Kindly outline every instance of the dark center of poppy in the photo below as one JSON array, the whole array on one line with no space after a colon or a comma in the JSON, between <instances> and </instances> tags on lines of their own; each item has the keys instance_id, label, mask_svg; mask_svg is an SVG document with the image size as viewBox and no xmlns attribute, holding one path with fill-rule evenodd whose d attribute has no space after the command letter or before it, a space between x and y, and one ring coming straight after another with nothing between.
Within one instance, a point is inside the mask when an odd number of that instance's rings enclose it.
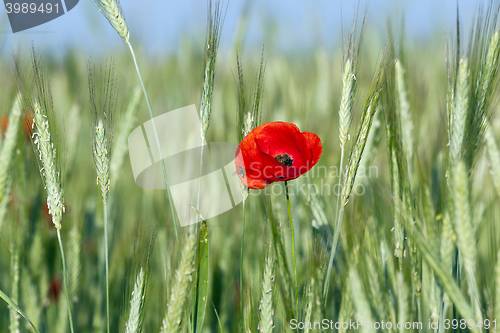
<instances>
[{"instance_id":1,"label":"dark center of poppy","mask_svg":"<svg viewBox=\"0 0 500 333\"><path fill-rule=\"evenodd\" d=\"M282 154L284 155L277 155L275 158L278 162L288 167L291 167L293 163L293 159L287 154Z\"/></svg>"},{"instance_id":2,"label":"dark center of poppy","mask_svg":"<svg viewBox=\"0 0 500 333\"><path fill-rule=\"evenodd\" d=\"M238 171L239 175L243 178L245 178L245 171L242 166L238 166Z\"/></svg>"}]
</instances>

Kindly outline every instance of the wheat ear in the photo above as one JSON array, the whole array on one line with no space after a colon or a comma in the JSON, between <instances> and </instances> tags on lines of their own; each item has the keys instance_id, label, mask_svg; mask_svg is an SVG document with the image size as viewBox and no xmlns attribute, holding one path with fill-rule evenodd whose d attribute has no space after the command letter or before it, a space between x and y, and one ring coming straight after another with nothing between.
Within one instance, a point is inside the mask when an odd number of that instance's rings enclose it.
<instances>
[{"instance_id":1,"label":"wheat ear","mask_svg":"<svg viewBox=\"0 0 500 333\"><path fill-rule=\"evenodd\" d=\"M355 310L357 318L362 318L365 322L373 322L370 304L367 299L365 295L364 288L361 280L354 266L350 268L349 275L349 279L351 291L351 295L357 295L354 298ZM368 325L363 325L361 331L362 332L371 332Z\"/></svg>"},{"instance_id":2,"label":"wheat ear","mask_svg":"<svg viewBox=\"0 0 500 333\"><path fill-rule=\"evenodd\" d=\"M95 128L95 142L94 149L95 163L97 174L97 180L101 190L101 194L104 201L108 197L110 183L109 174L109 162L108 145L106 139L105 131L103 122L104 121L100 120Z\"/></svg>"},{"instance_id":3,"label":"wheat ear","mask_svg":"<svg viewBox=\"0 0 500 333\"><path fill-rule=\"evenodd\" d=\"M274 313L273 304L273 294L274 280L273 265L273 261L270 255L266 258L266 263L264 273L264 279L262 285L262 290L260 303L259 308L260 319L259 322L259 331L265 333L269 333L273 331L274 326L273 317Z\"/></svg>"},{"instance_id":4,"label":"wheat ear","mask_svg":"<svg viewBox=\"0 0 500 333\"><path fill-rule=\"evenodd\" d=\"M185 245L182 249L180 263L175 275L175 280L171 290L170 300L168 304L167 314L163 321L161 333L174 333L181 332L186 321L186 317L183 316L185 307L187 303L189 292L189 288L192 283L195 270L194 260L196 252L197 238L194 234L188 234Z\"/></svg>"},{"instance_id":5,"label":"wheat ear","mask_svg":"<svg viewBox=\"0 0 500 333\"><path fill-rule=\"evenodd\" d=\"M128 319L126 323L125 330L126 333L135 333L139 332L141 315L141 310L143 309L144 299L144 293L143 295L144 287L144 281L145 275L142 266L139 273L137 276L135 285L132 294L131 305Z\"/></svg>"},{"instance_id":6,"label":"wheat ear","mask_svg":"<svg viewBox=\"0 0 500 333\"><path fill-rule=\"evenodd\" d=\"M490 124L487 129L485 134L485 138L487 150L488 159L490 168L490 174L492 178L495 189L498 195L500 196L500 152L497 144L495 140L494 134Z\"/></svg>"},{"instance_id":7,"label":"wheat ear","mask_svg":"<svg viewBox=\"0 0 500 333\"><path fill-rule=\"evenodd\" d=\"M495 294L494 313L494 318L500 318L500 267L500 250L497 255L497 261L495 269Z\"/></svg>"},{"instance_id":8,"label":"wheat ear","mask_svg":"<svg viewBox=\"0 0 500 333\"><path fill-rule=\"evenodd\" d=\"M129 43L130 35L129 31L124 15L121 5L119 0L92 0L95 5L108 21L120 36L125 43Z\"/></svg>"},{"instance_id":9,"label":"wheat ear","mask_svg":"<svg viewBox=\"0 0 500 333\"><path fill-rule=\"evenodd\" d=\"M212 13L212 0L209 0L208 27L205 54L205 64L203 89L200 108L201 122L201 132L202 142L206 143L206 136L210 122L210 118L212 109L212 98L214 86L215 74L215 68L217 55L221 34L221 30L225 15L222 10L220 1L216 1Z\"/></svg>"},{"instance_id":10,"label":"wheat ear","mask_svg":"<svg viewBox=\"0 0 500 333\"><path fill-rule=\"evenodd\" d=\"M398 59L395 64L395 72L398 101L402 131L403 150L406 156L408 161L411 161L413 154L413 122L411 118L410 105L408 100L408 96L407 87L405 79L405 70L403 66Z\"/></svg>"},{"instance_id":11,"label":"wheat ear","mask_svg":"<svg viewBox=\"0 0 500 333\"><path fill-rule=\"evenodd\" d=\"M498 30L491 38L484 62L480 78L480 84L476 87L477 105L478 113L483 115L486 113L490 98L494 87L494 83L497 78L499 69L500 45L500 33Z\"/></svg>"},{"instance_id":12,"label":"wheat ear","mask_svg":"<svg viewBox=\"0 0 500 333\"><path fill-rule=\"evenodd\" d=\"M352 118L352 110L354 93L355 75L353 69L352 59L348 59L345 64L344 71L342 77L342 95L340 103L339 112L339 132L340 146L344 147L348 139L348 132L351 124Z\"/></svg>"},{"instance_id":13,"label":"wheat ear","mask_svg":"<svg viewBox=\"0 0 500 333\"><path fill-rule=\"evenodd\" d=\"M450 156L451 164L455 165L463 152L464 140L466 126L467 114L469 102L469 89L470 91L468 60L461 59L459 63L458 71L457 86L455 94L455 100L452 114L450 150Z\"/></svg>"},{"instance_id":14,"label":"wheat ear","mask_svg":"<svg viewBox=\"0 0 500 333\"><path fill-rule=\"evenodd\" d=\"M40 173L44 181L47 194L47 204L49 209L49 213L52 217L52 221L58 231L61 229L61 221L64 210L63 199L60 177L60 169L56 162L56 152L54 148L52 139L49 127L49 123L46 116L38 103L35 103L33 117L33 143L37 152L41 167Z\"/></svg>"}]
</instances>

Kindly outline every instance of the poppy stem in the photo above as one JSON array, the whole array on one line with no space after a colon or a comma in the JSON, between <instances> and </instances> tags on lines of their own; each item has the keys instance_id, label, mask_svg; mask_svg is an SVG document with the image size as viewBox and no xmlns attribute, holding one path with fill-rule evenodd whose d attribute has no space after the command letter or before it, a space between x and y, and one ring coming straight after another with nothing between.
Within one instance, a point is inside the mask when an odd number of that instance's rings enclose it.
<instances>
[{"instance_id":1,"label":"poppy stem","mask_svg":"<svg viewBox=\"0 0 500 333\"><path fill-rule=\"evenodd\" d=\"M289 194L288 192L287 181L284 182L286 196L288 212L289 219L291 231L292 245L292 254L294 270L295 286L295 291L296 309L296 313L297 317L299 315L298 306L298 285L297 274L296 265L295 250L295 246L294 231L291 213L290 204Z\"/></svg>"}]
</instances>

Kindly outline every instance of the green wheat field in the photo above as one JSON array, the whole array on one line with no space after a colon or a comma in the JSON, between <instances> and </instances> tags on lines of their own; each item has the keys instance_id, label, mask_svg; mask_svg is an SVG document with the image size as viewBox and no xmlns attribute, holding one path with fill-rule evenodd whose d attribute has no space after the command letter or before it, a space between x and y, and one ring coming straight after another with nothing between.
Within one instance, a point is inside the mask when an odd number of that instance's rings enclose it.
<instances>
[{"instance_id":1,"label":"green wheat field","mask_svg":"<svg viewBox=\"0 0 500 333\"><path fill-rule=\"evenodd\" d=\"M500 94L500 1L483 1L469 27L460 20L447 33L436 31L434 39L421 42L405 36L400 17L393 17L386 32L372 28L363 9L354 7L351 28L344 30L339 42L332 51L321 47L299 52L281 52L271 39L261 48L245 48L246 17L242 16L231 47L219 47L227 2L208 1L206 39L185 37L178 52L152 60L145 57L126 20L135 20L134 13L124 13L116 0L93 0L103 24L111 24L123 42L121 53L113 58L90 58L89 54L71 49L60 63L38 49L36 44L13 51L13 56L0 59L0 119L0 332L194 332L500 332L500 116L497 111ZM273 183L261 191L241 187L245 202L222 214L192 226L180 227L166 190L145 190L135 185L128 153L128 137L131 131L154 116L195 103L202 123L199 137L208 142L240 142L253 128L270 121L286 121L320 137L323 147L321 159L311 170L295 180Z\"/></svg>"}]
</instances>

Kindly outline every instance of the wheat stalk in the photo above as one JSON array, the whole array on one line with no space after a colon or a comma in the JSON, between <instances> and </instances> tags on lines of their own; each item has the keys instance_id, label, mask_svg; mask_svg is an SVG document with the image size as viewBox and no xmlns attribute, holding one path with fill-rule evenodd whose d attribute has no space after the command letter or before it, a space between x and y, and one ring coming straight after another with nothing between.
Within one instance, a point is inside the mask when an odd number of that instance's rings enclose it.
<instances>
[{"instance_id":1,"label":"wheat stalk","mask_svg":"<svg viewBox=\"0 0 500 333\"><path fill-rule=\"evenodd\" d=\"M342 322L347 321L355 315L354 311L355 312L353 299L351 291L351 285L346 283L345 283L343 288L342 289L342 297L340 305L339 314L339 322ZM346 328L342 328L338 331L343 333L347 332Z\"/></svg>"},{"instance_id":2,"label":"wheat stalk","mask_svg":"<svg viewBox=\"0 0 500 333\"><path fill-rule=\"evenodd\" d=\"M18 304L19 298L19 252L16 239L12 242L16 243L11 246L11 267L10 272L11 282L11 300ZM20 331L19 321L20 317L19 313L13 308L9 305L9 327L10 333L19 333ZM14 235L14 240L16 237Z\"/></svg>"},{"instance_id":3,"label":"wheat stalk","mask_svg":"<svg viewBox=\"0 0 500 333\"><path fill-rule=\"evenodd\" d=\"M40 70L37 60L33 51L34 66L37 76L38 87L40 94L34 104L32 131L32 140L35 152L38 156L40 169L40 174L44 182L47 195L47 204L49 209L49 213L52 217L52 221L56 228L59 247L60 248L63 271L64 289L71 332L74 333L67 277L66 261L60 232L62 215L64 212L63 194L60 167L51 133L49 120L51 116L48 110L41 110L41 104L48 108L51 104L50 90L47 89L46 82L44 82L43 71Z\"/></svg>"},{"instance_id":4,"label":"wheat stalk","mask_svg":"<svg viewBox=\"0 0 500 333\"><path fill-rule=\"evenodd\" d=\"M172 220L174 227L177 245L179 246L178 229L176 217L172 198L162 151L157 129L155 123L154 116L147 92L142 77L134 50L130 41L130 35L119 0L92 0L96 6L116 31L129 48L140 83L146 102L153 129L156 144L161 162L163 175L167 192Z\"/></svg>"},{"instance_id":5,"label":"wheat stalk","mask_svg":"<svg viewBox=\"0 0 500 333\"><path fill-rule=\"evenodd\" d=\"M68 310L67 303L62 303L58 309L57 315L57 319L55 323L55 330L54 328L55 333L65 333L67 332L68 318Z\"/></svg>"},{"instance_id":6,"label":"wheat stalk","mask_svg":"<svg viewBox=\"0 0 500 333\"><path fill-rule=\"evenodd\" d=\"M310 327L307 323L311 323L312 313L313 303L314 299L314 295L312 291L311 292L311 287L309 286L306 293L307 299L306 308L305 310L304 323L306 323L306 326L304 329L304 333L309 333L310 329Z\"/></svg>"},{"instance_id":7,"label":"wheat stalk","mask_svg":"<svg viewBox=\"0 0 500 333\"><path fill-rule=\"evenodd\" d=\"M0 155L0 206L0 230L1 228L6 214L9 197L11 190L10 170L14 156L14 151L17 144L17 139L19 131L20 125L21 111L20 107L21 95L19 94L13 104L9 117L9 123L1 150Z\"/></svg>"},{"instance_id":8,"label":"wheat stalk","mask_svg":"<svg viewBox=\"0 0 500 333\"><path fill-rule=\"evenodd\" d=\"M347 205L354 183L356 175L364 149L371 127L373 118L379 98L379 93L375 93L366 110L361 120L356 141L352 147L347 167L345 174L344 183L342 190L342 206Z\"/></svg>"},{"instance_id":9,"label":"wheat stalk","mask_svg":"<svg viewBox=\"0 0 500 333\"><path fill-rule=\"evenodd\" d=\"M460 161L454 168L453 187L453 201L455 214L454 219L454 225L457 236L457 245L466 270L470 296L474 306L475 314L478 320L482 318L477 298L477 287L474 274L476 270L476 251L475 232L471 222L471 217L466 166L464 162Z\"/></svg>"},{"instance_id":10,"label":"wheat stalk","mask_svg":"<svg viewBox=\"0 0 500 333\"><path fill-rule=\"evenodd\" d=\"M494 313L494 318L499 318L500 314L500 250L497 255L497 260L495 268L495 292Z\"/></svg>"},{"instance_id":11,"label":"wheat stalk","mask_svg":"<svg viewBox=\"0 0 500 333\"><path fill-rule=\"evenodd\" d=\"M359 54L361 47L364 30L364 19L362 26L358 42L355 38L357 19L357 9L354 15L353 23L348 39L347 47L344 51L345 63L342 78L342 94L338 113L339 115L339 136L341 152L340 162L339 166L340 174L338 182L338 189L342 184L344 174L344 162L345 144L349 138L348 134L352 119L352 111L354 96L356 85L357 63L359 59ZM337 222L333 244L332 252L326 275L327 282L324 285L324 297L326 302L333 259L342 223L343 205L342 201L344 192L337 195L337 203L336 207L338 214Z\"/></svg>"},{"instance_id":12,"label":"wheat stalk","mask_svg":"<svg viewBox=\"0 0 500 333\"><path fill-rule=\"evenodd\" d=\"M128 319L126 323L125 330L126 333L134 333L139 332L141 315L141 310L143 309L144 301L144 277L145 279L144 271L141 266L139 274L137 276L135 285L132 294L131 305Z\"/></svg>"},{"instance_id":13,"label":"wheat stalk","mask_svg":"<svg viewBox=\"0 0 500 333\"><path fill-rule=\"evenodd\" d=\"M77 293L79 288L80 282L80 277L82 266L81 254L82 240L81 233L79 229L79 224L74 220L69 234L70 243L69 256L70 260L69 279L70 294L73 295L73 300L77 302L78 298Z\"/></svg>"},{"instance_id":14,"label":"wheat stalk","mask_svg":"<svg viewBox=\"0 0 500 333\"><path fill-rule=\"evenodd\" d=\"M398 323L406 323L408 320L409 307L408 300L408 289L404 281L403 273L400 270L397 274L397 293L398 315Z\"/></svg>"},{"instance_id":15,"label":"wheat stalk","mask_svg":"<svg viewBox=\"0 0 500 333\"><path fill-rule=\"evenodd\" d=\"M244 79L243 74L243 70L241 61L238 55L236 57L238 72L238 109L237 116L238 140L240 141L245 137L259 124L260 118L261 101L263 94L265 68L264 53L262 52L260 68L258 72L253 104L251 110L247 110ZM244 242L245 221L246 215L245 213L246 201L249 194L249 188L242 182L240 182L240 186L242 197L242 222L241 235L240 258L240 316L242 316L243 307L243 264Z\"/></svg>"},{"instance_id":16,"label":"wheat stalk","mask_svg":"<svg viewBox=\"0 0 500 333\"><path fill-rule=\"evenodd\" d=\"M340 205L337 214L337 224L332 245L332 249L328 266L326 273L323 293L325 304L327 299L332 267L342 223L344 210L349 200L351 192L355 182L356 176L372 125L374 116L378 106L382 86L386 79L386 75L392 64L391 54L386 50L383 58L378 68L372 81L371 87L360 118L358 129L355 141L351 149L347 166L343 179L343 183L340 201Z\"/></svg>"},{"instance_id":17,"label":"wheat stalk","mask_svg":"<svg viewBox=\"0 0 500 333\"><path fill-rule=\"evenodd\" d=\"M259 322L259 331L265 333L269 333L273 331L274 326L273 317L274 313L273 304L273 294L274 280L273 265L273 261L270 255L266 258L266 263L264 273L264 279L262 285L262 289L261 298L259 306L260 319Z\"/></svg>"},{"instance_id":18,"label":"wheat stalk","mask_svg":"<svg viewBox=\"0 0 500 333\"><path fill-rule=\"evenodd\" d=\"M430 288L429 293L430 297L429 302L429 312L430 312L429 316L432 322L435 322L439 320L440 311L442 311L443 306L441 300L440 302L441 296L441 292L440 288L438 288L436 279L434 273L430 273Z\"/></svg>"},{"instance_id":19,"label":"wheat stalk","mask_svg":"<svg viewBox=\"0 0 500 333\"><path fill-rule=\"evenodd\" d=\"M452 223L447 212L443 218L443 224L441 233L440 248L440 255L443 268L444 271L451 275L453 268L453 260L455 252L455 245L456 236L453 229ZM451 301L448 295L444 293L443 297L444 309L446 309L451 305Z\"/></svg>"},{"instance_id":20,"label":"wheat stalk","mask_svg":"<svg viewBox=\"0 0 500 333\"><path fill-rule=\"evenodd\" d=\"M366 297L364 292L364 288L361 280L357 271L354 267L351 267L349 271L349 285L351 289L351 293L357 296L354 299L356 317L361 319L365 321L365 323L361 328L361 332L375 332L375 330L368 325L366 323L370 322L373 323L372 315L369 302Z\"/></svg>"},{"instance_id":21,"label":"wheat stalk","mask_svg":"<svg viewBox=\"0 0 500 333\"><path fill-rule=\"evenodd\" d=\"M221 3L217 0L212 11L212 0L209 0L208 30L205 48L205 59L204 82L200 106L201 126L201 133L202 143L206 143L206 136L210 122L210 118L212 110L212 98L214 86L215 74L215 68L217 55L221 34L222 25L226 14L222 12Z\"/></svg>"},{"instance_id":22,"label":"wheat stalk","mask_svg":"<svg viewBox=\"0 0 500 333\"><path fill-rule=\"evenodd\" d=\"M398 161L396 155L395 148L391 147L390 151L391 159L390 168L391 170L393 198L394 206L394 229L393 231L394 235L395 249L394 253L398 260L400 269L402 269L403 259L405 255L404 233L404 229L401 223L402 215L401 185L401 174L400 176Z\"/></svg>"},{"instance_id":23,"label":"wheat stalk","mask_svg":"<svg viewBox=\"0 0 500 333\"><path fill-rule=\"evenodd\" d=\"M91 124L91 128L95 131L92 140L92 148L93 158L97 176L97 182L100 187L103 205L104 217L105 264L106 276L106 302L107 324L107 331L110 331L109 290L109 264L108 241L108 222L107 201L110 185L110 170L111 150L113 134L113 117L115 109L116 99L116 78L114 74L114 64L110 61L109 68L98 74L100 77L96 77L95 69L88 63L88 75L90 100Z\"/></svg>"},{"instance_id":24,"label":"wheat stalk","mask_svg":"<svg viewBox=\"0 0 500 333\"><path fill-rule=\"evenodd\" d=\"M386 316L387 311L385 307L385 303L383 299L383 294L379 280L379 276L372 258L367 255L365 257L369 287L371 292L371 296L373 300L373 303L377 310L380 318Z\"/></svg>"},{"instance_id":25,"label":"wheat stalk","mask_svg":"<svg viewBox=\"0 0 500 333\"><path fill-rule=\"evenodd\" d=\"M38 294L38 290L35 285L27 267L23 266L23 271L21 275L22 300L25 305L26 309L26 313L29 317L33 324L37 327L39 324L42 311L42 306L41 308ZM29 329L30 325L29 323L26 323L26 328Z\"/></svg>"},{"instance_id":26,"label":"wheat stalk","mask_svg":"<svg viewBox=\"0 0 500 333\"><path fill-rule=\"evenodd\" d=\"M410 240L411 258L411 269L413 294L413 298L414 302L416 297L418 316L419 321L422 322L422 304L421 302L422 276L421 259L420 254L417 250L416 244Z\"/></svg>"},{"instance_id":27,"label":"wheat stalk","mask_svg":"<svg viewBox=\"0 0 500 333\"><path fill-rule=\"evenodd\" d=\"M186 317L183 316L185 307L186 306L189 294L189 288L193 280L193 276L195 272L194 263L196 251L197 239L194 234L189 234L186 239L186 241L181 253L181 257L178 269L175 274L175 279L171 291L170 299L166 316L163 321L161 333L174 333L181 332L186 321Z\"/></svg>"}]
</instances>

